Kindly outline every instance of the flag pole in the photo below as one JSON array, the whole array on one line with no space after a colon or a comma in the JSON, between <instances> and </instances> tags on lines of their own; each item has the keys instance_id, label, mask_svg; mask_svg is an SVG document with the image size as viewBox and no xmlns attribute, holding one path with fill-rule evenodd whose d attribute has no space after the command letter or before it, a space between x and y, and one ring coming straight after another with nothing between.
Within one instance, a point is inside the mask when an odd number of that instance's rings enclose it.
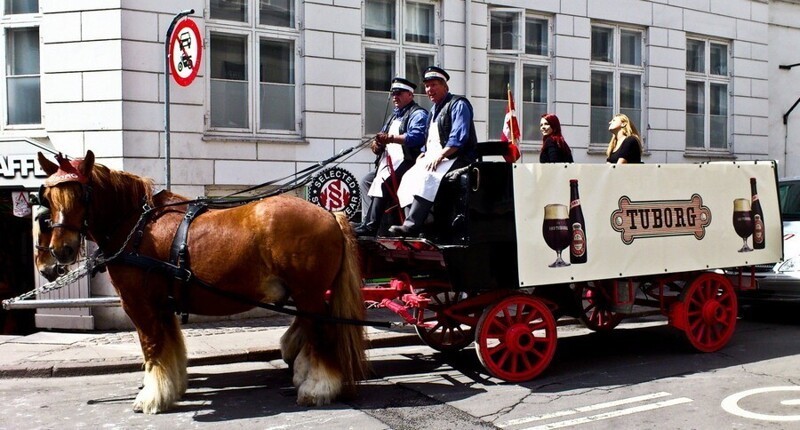
<instances>
[{"instance_id":1,"label":"flag pole","mask_svg":"<svg viewBox=\"0 0 800 430\"><path fill-rule=\"evenodd\" d=\"M511 120L509 126L511 137L511 143L516 146L516 138L513 126L514 122L513 120L514 116L512 109L511 94L510 83L507 83L507 99L508 111L511 116Z\"/></svg>"}]
</instances>

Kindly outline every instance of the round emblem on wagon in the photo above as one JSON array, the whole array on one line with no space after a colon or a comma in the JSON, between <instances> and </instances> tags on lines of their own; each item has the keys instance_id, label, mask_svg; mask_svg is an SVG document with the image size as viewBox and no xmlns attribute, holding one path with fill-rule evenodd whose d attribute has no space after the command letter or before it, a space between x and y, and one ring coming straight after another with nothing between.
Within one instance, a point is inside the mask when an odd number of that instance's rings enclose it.
<instances>
[{"instance_id":1,"label":"round emblem on wagon","mask_svg":"<svg viewBox=\"0 0 800 430\"><path fill-rule=\"evenodd\" d=\"M343 211L351 219L359 209L361 200L359 184L355 176L347 170L339 167L331 167L320 172L313 177L308 189L308 200L313 203L318 205L329 211Z\"/></svg>"}]
</instances>

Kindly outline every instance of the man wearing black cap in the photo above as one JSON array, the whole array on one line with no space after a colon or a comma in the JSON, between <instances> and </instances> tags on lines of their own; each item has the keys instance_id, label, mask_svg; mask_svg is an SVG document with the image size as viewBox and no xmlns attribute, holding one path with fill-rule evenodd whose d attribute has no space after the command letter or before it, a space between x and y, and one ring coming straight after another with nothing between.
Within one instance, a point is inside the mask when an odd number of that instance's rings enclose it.
<instances>
[{"instance_id":1,"label":"man wearing black cap","mask_svg":"<svg viewBox=\"0 0 800 430\"><path fill-rule=\"evenodd\" d=\"M476 160L477 135L474 126L472 106L466 98L451 94L447 83L449 76L447 72L439 67L431 66L426 69L423 76L426 93L434 105L431 110L427 138L421 154L413 168L408 173L401 184L398 194L401 206L408 209L404 224L391 226L388 233L397 236L413 236L419 233L433 205L434 200L442 179L447 172L468 165Z\"/></svg>"},{"instance_id":2,"label":"man wearing black cap","mask_svg":"<svg viewBox=\"0 0 800 430\"><path fill-rule=\"evenodd\" d=\"M394 107L393 114L373 140L371 149L379 157L377 170L369 173L363 177L360 184L362 199L362 223L353 228L357 236L376 236L389 196L396 194L396 188L403 174L413 166L421 148L424 144L428 122L428 112L414 101L415 84L403 78L395 77L391 83L391 94Z\"/></svg>"}]
</instances>

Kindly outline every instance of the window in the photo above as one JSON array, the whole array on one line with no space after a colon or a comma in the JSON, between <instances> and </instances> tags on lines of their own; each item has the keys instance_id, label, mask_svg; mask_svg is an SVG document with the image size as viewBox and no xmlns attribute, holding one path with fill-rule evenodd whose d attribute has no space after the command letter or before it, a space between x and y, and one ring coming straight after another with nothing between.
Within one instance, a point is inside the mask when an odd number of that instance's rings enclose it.
<instances>
[{"instance_id":1,"label":"window","mask_svg":"<svg viewBox=\"0 0 800 430\"><path fill-rule=\"evenodd\" d=\"M41 108L39 62L39 31L38 27L6 29L6 67L7 99L7 125L28 124L41 124Z\"/></svg>"},{"instance_id":2,"label":"window","mask_svg":"<svg viewBox=\"0 0 800 430\"><path fill-rule=\"evenodd\" d=\"M591 31L591 74L590 93L591 112L590 123L590 143L604 146L609 140L608 122L617 112L627 115L642 134L643 140L645 128L643 114L643 81L644 71L643 50L644 40L643 31L616 26L593 25Z\"/></svg>"},{"instance_id":3,"label":"window","mask_svg":"<svg viewBox=\"0 0 800 430\"><path fill-rule=\"evenodd\" d=\"M288 135L299 133L296 77L298 56L297 47L299 36L295 23L295 0L209 0L209 18L207 22L209 46L209 104L208 125L211 130L253 134Z\"/></svg>"},{"instance_id":4,"label":"window","mask_svg":"<svg viewBox=\"0 0 800 430\"><path fill-rule=\"evenodd\" d=\"M6 0L5 5L5 15L20 14L29 14L38 13L39 9L38 0Z\"/></svg>"},{"instance_id":5,"label":"window","mask_svg":"<svg viewBox=\"0 0 800 430\"><path fill-rule=\"evenodd\" d=\"M527 16L521 10L511 9L495 9L490 12L489 95L488 139L493 140L501 137L508 100L507 91L509 86L514 96L515 107L521 126L522 141L533 142L541 139L538 128L541 115L547 112L548 101L549 63L549 40L550 28L548 19L534 16Z\"/></svg>"},{"instance_id":6,"label":"window","mask_svg":"<svg viewBox=\"0 0 800 430\"><path fill-rule=\"evenodd\" d=\"M437 8L435 3L426 1L366 0L364 10L364 61L365 91L364 130L365 134L372 134L379 131L391 109L389 94L390 81L396 76L402 76L418 85L414 99L423 107L430 108L431 104L424 91L421 79L422 73L428 66L435 65L437 53L436 24Z\"/></svg>"},{"instance_id":7,"label":"window","mask_svg":"<svg viewBox=\"0 0 800 430\"><path fill-rule=\"evenodd\" d=\"M729 150L728 113L730 79L728 75L728 44L715 41L688 38L686 48L686 143L687 149Z\"/></svg>"},{"instance_id":8,"label":"window","mask_svg":"<svg viewBox=\"0 0 800 430\"><path fill-rule=\"evenodd\" d=\"M39 27L41 16L37 15L39 10L38 1L14 1L6 0L3 19L5 41L4 45L5 53L5 118L4 125L13 127L38 126L42 123L40 84L40 48Z\"/></svg>"}]
</instances>

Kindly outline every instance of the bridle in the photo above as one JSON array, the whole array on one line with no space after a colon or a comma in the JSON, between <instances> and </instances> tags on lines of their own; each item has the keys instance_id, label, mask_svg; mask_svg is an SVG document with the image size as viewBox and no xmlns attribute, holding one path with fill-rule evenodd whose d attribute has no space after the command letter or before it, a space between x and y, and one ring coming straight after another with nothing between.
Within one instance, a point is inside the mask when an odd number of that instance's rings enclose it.
<instances>
[{"instance_id":1,"label":"bridle","mask_svg":"<svg viewBox=\"0 0 800 430\"><path fill-rule=\"evenodd\" d=\"M39 232L49 232L52 228L51 212L49 207L41 204L41 199L38 198L33 202L39 206L33 217L34 222L38 223ZM52 256L52 248L49 246L44 246L39 242L39 238L36 236L34 248L39 252L46 252ZM62 276L68 272L65 265L59 264L56 259L55 268L57 276Z\"/></svg>"},{"instance_id":2,"label":"bridle","mask_svg":"<svg viewBox=\"0 0 800 430\"><path fill-rule=\"evenodd\" d=\"M33 218L34 222L39 223L39 231L48 231L52 229L51 213L49 208L39 203L40 209L37 210ZM49 251L51 248L48 246L43 246L39 244L38 237L34 246L36 250L43 251Z\"/></svg>"},{"instance_id":3,"label":"bridle","mask_svg":"<svg viewBox=\"0 0 800 430\"><path fill-rule=\"evenodd\" d=\"M61 228L62 229L76 232L80 235L79 242L82 242L88 231L88 223L89 205L91 198L91 184L81 184L82 194L82 203L84 206L84 215L80 226L60 222L55 224L52 220L51 206L49 200L45 197L44 193L46 186L41 184L39 191L39 205L44 207L49 215L46 220L39 218L40 227L45 227L44 222L51 229ZM44 247L37 244L36 248L40 250L48 250L54 256L54 250L50 247Z\"/></svg>"}]
</instances>

